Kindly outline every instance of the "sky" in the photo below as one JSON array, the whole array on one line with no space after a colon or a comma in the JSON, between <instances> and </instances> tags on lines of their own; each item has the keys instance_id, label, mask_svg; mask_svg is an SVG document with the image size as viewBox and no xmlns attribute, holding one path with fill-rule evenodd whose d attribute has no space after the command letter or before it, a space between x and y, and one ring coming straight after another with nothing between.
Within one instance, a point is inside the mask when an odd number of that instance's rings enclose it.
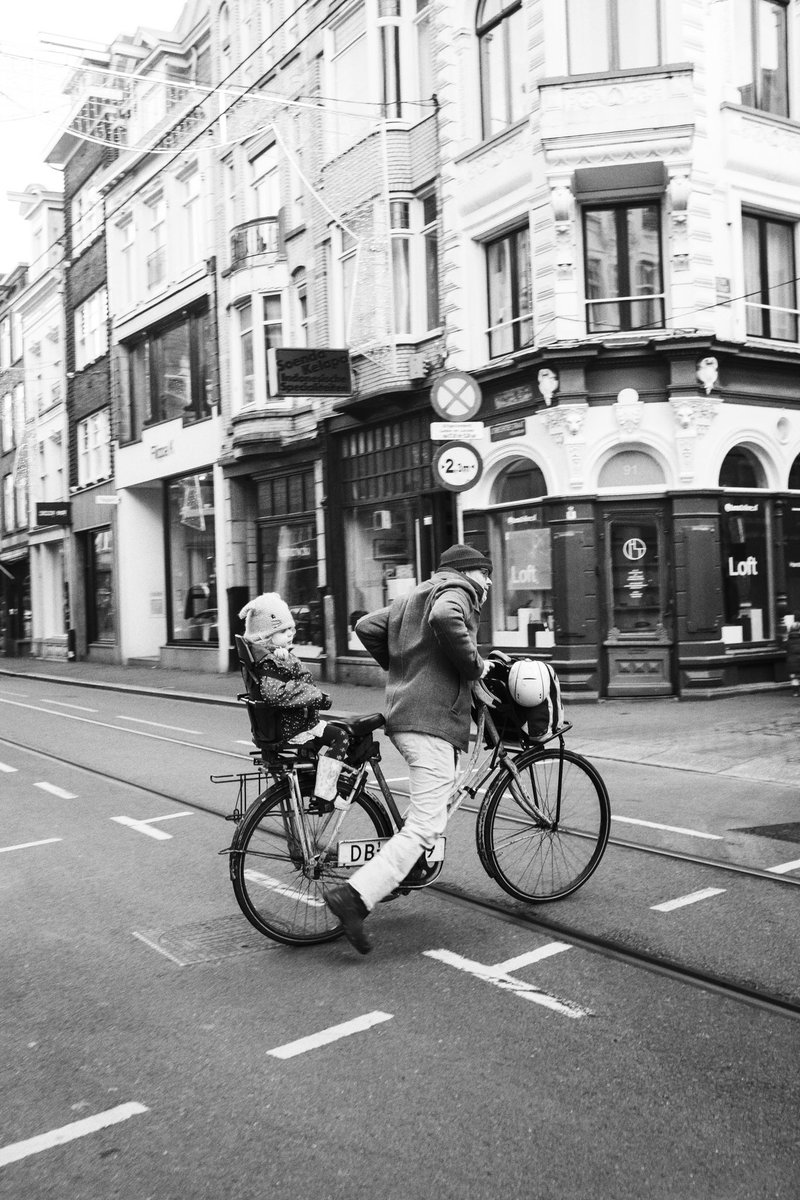
<instances>
[{"instance_id":1,"label":"sky","mask_svg":"<svg viewBox=\"0 0 800 1200\"><path fill-rule=\"evenodd\" d=\"M19 203L7 200L7 192L23 192L29 184L38 183L60 191L63 175L46 166L43 160L63 125L70 105L59 89L65 74L61 62L67 60L67 52L40 45L41 33L106 45L120 34L133 34L140 25L169 31L175 27L185 0L130 0L124 4L116 0L46 0L5 0L0 28L0 278L30 257L30 230L19 214Z\"/></svg>"}]
</instances>

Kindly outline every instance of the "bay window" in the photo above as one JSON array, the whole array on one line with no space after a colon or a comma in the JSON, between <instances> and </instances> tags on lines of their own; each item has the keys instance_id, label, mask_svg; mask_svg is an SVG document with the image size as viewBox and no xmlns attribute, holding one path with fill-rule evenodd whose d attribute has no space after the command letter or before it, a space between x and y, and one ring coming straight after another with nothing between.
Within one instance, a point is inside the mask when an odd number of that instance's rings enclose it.
<instances>
[{"instance_id":1,"label":"bay window","mask_svg":"<svg viewBox=\"0 0 800 1200\"><path fill-rule=\"evenodd\" d=\"M661 328L664 324L664 302L660 226L660 207L656 204L626 204L583 209L587 333Z\"/></svg>"}]
</instances>

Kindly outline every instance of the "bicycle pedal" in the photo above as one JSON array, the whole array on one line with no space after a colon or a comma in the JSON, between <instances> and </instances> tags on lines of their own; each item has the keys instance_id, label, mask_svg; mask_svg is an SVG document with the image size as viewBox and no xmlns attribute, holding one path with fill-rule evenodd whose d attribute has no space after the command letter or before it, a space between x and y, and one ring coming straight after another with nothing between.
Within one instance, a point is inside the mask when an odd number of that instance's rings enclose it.
<instances>
[{"instance_id":1,"label":"bicycle pedal","mask_svg":"<svg viewBox=\"0 0 800 1200\"><path fill-rule=\"evenodd\" d=\"M324 815L334 811L334 802L330 800L314 797L309 803L308 812L317 815Z\"/></svg>"}]
</instances>

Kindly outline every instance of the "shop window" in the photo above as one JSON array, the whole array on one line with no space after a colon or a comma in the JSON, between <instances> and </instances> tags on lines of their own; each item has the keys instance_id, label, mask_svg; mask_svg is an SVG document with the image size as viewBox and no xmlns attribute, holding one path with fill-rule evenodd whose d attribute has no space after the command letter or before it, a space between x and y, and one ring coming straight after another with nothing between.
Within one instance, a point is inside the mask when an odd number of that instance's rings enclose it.
<instances>
[{"instance_id":1,"label":"shop window","mask_svg":"<svg viewBox=\"0 0 800 1200\"><path fill-rule=\"evenodd\" d=\"M731 24L736 33L733 42L735 81L742 104L781 116L789 116L787 52L787 0L732 0Z\"/></svg>"},{"instance_id":2,"label":"shop window","mask_svg":"<svg viewBox=\"0 0 800 1200\"><path fill-rule=\"evenodd\" d=\"M759 497L744 497L739 493L734 497L726 498L722 505L721 535L724 613L723 639L729 643L761 641L772 636L771 624L770 581L772 574L771 549L771 511L767 501Z\"/></svg>"},{"instance_id":3,"label":"shop window","mask_svg":"<svg viewBox=\"0 0 800 1200\"><path fill-rule=\"evenodd\" d=\"M488 280L489 344L490 357L497 357L531 345L533 340L532 290L529 232L527 226L486 244L487 276Z\"/></svg>"},{"instance_id":4,"label":"shop window","mask_svg":"<svg viewBox=\"0 0 800 1200\"><path fill-rule=\"evenodd\" d=\"M363 646L354 633L354 626L361 615L391 603L396 598L412 590L417 585L415 536L418 502L416 498L381 500L372 505L346 510L344 523L346 562L354 567L347 575L348 649L363 650Z\"/></svg>"},{"instance_id":5,"label":"shop window","mask_svg":"<svg viewBox=\"0 0 800 1200\"><path fill-rule=\"evenodd\" d=\"M614 71L658 65L661 61L660 38L660 0L567 0L567 23L569 70L571 74Z\"/></svg>"},{"instance_id":6,"label":"shop window","mask_svg":"<svg viewBox=\"0 0 800 1200\"><path fill-rule=\"evenodd\" d=\"M259 485L258 566L260 591L276 592L282 596L292 611L296 623L295 647L307 656L319 654L324 646L324 622L319 590L314 474L311 468L288 475L270 478Z\"/></svg>"},{"instance_id":7,"label":"shop window","mask_svg":"<svg viewBox=\"0 0 800 1200\"><path fill-rule=\"evenodd\" d=\"M660 206L656 204L624 204L611 206L584 208L583 214L587 333L597 333L659 328L664 327L664 298L660 227Z\"/></svg>"},{"instance_id":8,"label":"shop window","mask_svg":"<svg viewBox=\"0 0 800 1200\"><path fill-rule=\"evenodd\" d=\"M166 485L166 516L168 551L168 577L170 601L170 641L218 644L214 490L212 473L205 471L173 480Z\"/></svg>"},{"instance_id":9,"label":"shop window","mask_svg":"<svg viewBox=\"0 0 800 1200\"><path fill-rule=\"evenodd\" d=\"M86 545L86 577L87 635L89 642L114 642L116 634L116 609L113 562L113 531L106 528L88 533Z\"/></svg>"},{"instance_id":10,"label":"shop window","mask_svg":"<svg viewBox=\"0 0 800 1200\"><path fill-rule=\"evenodd\" d=\"M179 323L149 333L135 342L127 344L127 387L121 422L122 440L139 440L143 426L181 417L183 425L190 425L209 416L207 349L211 342L210 314L205 311L193 314Z\"/></svg>"},{"instance_id":11,"label":"shop window","mask_svg":"<svg viewBox=\"0 0 800 1200\"><path fill-rule=\"evenodd\" d=\"M526 109L524 85L527 66L526 44L522 6L513 0L481 0L477 15L477 33L479 48L482 125L483 139L492 137L525 115Z\"/></svg>"},{"instance_id":12,"label":"shop window","mask_svg":"<svg viewBox=\"0 0 800 1200\"><path fill-rule=\"evenodd\" d=\"M800 503L795 496L794 501L786 505L784 516L784 526L786 550L786 558L785 563L786 571L787 613L796 621L800 621ZM799 476L793 482L790 477L790 486L800 491L800 459L794 464Z\"/></svg>"},{"instance_id":13,"label":"shop window","mask_svg":"<svg viewBox=\"0 0 800 1200\"><path fill-rule=\"evenodd\" d=\"M795 227L793 223L771 219L763 216L743 214L743 243L744 255L746 323L747 335L793 342L798 341L798 314L795 275Z\"/></svg>"}]
</instances>

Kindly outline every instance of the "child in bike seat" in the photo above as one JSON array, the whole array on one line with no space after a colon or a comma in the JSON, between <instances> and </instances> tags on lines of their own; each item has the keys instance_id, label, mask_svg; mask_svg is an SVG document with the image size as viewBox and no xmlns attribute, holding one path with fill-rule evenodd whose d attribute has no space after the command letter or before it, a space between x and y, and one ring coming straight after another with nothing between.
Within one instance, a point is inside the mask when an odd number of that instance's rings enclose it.
<instances>
[{"instance_id":1,"label":"child in bike seat","mask_svg":"<svg viewBox=\"0 0 800 1200\"><path fill-rule=\"evenodd\" d=\"M307 742L325 731L325 723L319 720L319 712L331 707L330 697L316 686L311 673L291 650L295 629L295 621L286 602L277 593L265 593L248 602L238 615L245 622L244 637L250 648L253 657L261 695L266 703L281 710L281 725L284 739L295 744Z\"/></svg>"}]
</instances>

